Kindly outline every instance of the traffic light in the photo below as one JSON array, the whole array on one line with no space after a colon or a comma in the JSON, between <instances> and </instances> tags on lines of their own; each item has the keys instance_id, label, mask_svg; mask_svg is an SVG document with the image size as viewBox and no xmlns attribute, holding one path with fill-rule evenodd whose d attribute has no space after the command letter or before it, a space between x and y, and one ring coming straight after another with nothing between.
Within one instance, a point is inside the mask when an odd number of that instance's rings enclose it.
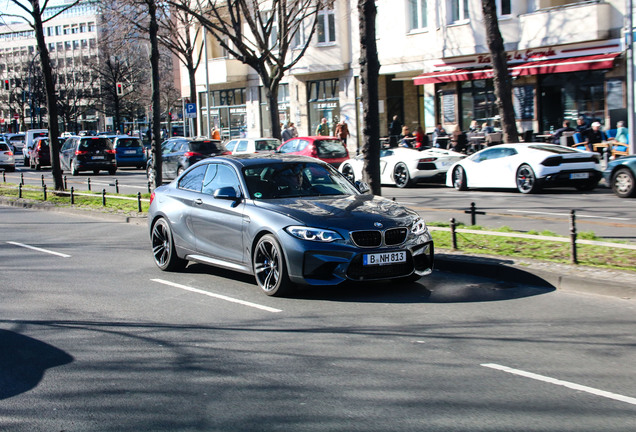
<instances>
[{"instance_id":1,"label":"traffic light","mask_svg":"<svg viewBox=\"0 0 636 432\"><path fill-rule=\"evenodd\" d=\"M4 90L9 90L10 88L10 86L9 79L5 79L4 82L3 87L4 85Z\"/></svg>"},{"instance_id":2,"label":"traffic light","mask_svg":"<svg viewBox=\"0 0 636 432\"><path fill-rule=\"evenodd\" d=\"M116 91L118 96L123 96L124 92L123 88L123 84L121 82L117 82L116 85Z\"/></svg>"}]
</instances>

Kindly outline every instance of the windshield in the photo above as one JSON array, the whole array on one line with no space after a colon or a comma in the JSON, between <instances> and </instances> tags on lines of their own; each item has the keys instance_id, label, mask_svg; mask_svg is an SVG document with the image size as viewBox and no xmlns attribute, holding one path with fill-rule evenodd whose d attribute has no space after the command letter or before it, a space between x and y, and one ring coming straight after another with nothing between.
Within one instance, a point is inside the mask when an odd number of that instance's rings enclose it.
<instances>
[{"instance_id":1,"label":"windshield","mask_svg":"<svg viewBox=\"0 0 636 432\"><path fill-rule=\"evenodd\" d=\"M562 154L575 153L579 153L575 150L567 147L555 145L530 145L529 148L539 150L541 150L553 153Z\"/></svg>"},{"instance_id":2,"label":"windshield","mask_svg":"<svg viewBox=\"0 0 636 432\"><path fill-rule=\"evenodd\" d=\"M280 145L280 141L273 139L271 140L256 140L255 143L255 150L258 151L275 151Z\"/></svg>"},{"instance_id":3,"label":"windshield","mask_svg":"<svg viewBox=\"0 0 636 432\"><path fill-rule=\"evenodd\" d=\"M189 143L189 147L191 151L203 154L217 154L221 152L219 148L221 142L215 141L193 141Z\"/></svg>"},{"instance_id":4,"label":"windshield","mask_svg":"<svg viewBox=\"0 0 636 432\"><path fill-rule=\"evenodd\" d=\"M341 141L337 140L315 140L315 146L319 157L346 157L347 152L344 146Z\"/></svg>"},{"instance_id":5,"label":"windshield","mask_svg":"<svg viewBox=\"0 0 636 432\"><path fill-rule=\"evenodd\" d=\"M117 148L137 148L142 147L142 145L141 140L133 138L121 138L117 140Z\"/></svg>"},{"instance_id":6,"label":"windshield","mask_svg":"<svg viewBox=\"0 0 636 432\"><path fill-rule=\"evenodd\" d=\"M112 149L112 145L109 139L103 138L88 138L86 139L82 139L79 146L79 150L105 150Z\"/></svg>"},{"instance_id":7,"label":"windshield","mask_svg":"<svg viewBox=\"0 0 636 432\"><path fill-rule=\"evenodd\" d=\"M319 164L308 162L287 162L264 165L245 167L243 173L251 199L269 199L299 197L312 197L334 195L350 195L359 193L350 182L333 168Z\"/></svg>"}]
</instances>

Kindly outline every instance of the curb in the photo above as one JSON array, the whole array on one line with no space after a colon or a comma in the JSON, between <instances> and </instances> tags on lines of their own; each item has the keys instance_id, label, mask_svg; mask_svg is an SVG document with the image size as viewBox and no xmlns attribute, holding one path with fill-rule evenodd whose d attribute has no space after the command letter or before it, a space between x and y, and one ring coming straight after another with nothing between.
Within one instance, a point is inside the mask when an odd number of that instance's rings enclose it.
<instances>
[{"instance_id":1,"label":"curb","mask_svg":"<svg viewBox=\"0 0 636 432\"><path fill-rule=\"evenodd\" d=\"M475 276L562 290L588 293L630 299L636 299L636 272L612 270L526 259L484 255L468 255L447 250L437 251L435 257L435 269L448 272L466 274ZM146 215L129 215L114 213L103 213L87 209L60 207L55 205L18 199L13 201L0 196L0 205L79 215L115 222L139 225L147 225Z\"/></svg>"}]
</instances>

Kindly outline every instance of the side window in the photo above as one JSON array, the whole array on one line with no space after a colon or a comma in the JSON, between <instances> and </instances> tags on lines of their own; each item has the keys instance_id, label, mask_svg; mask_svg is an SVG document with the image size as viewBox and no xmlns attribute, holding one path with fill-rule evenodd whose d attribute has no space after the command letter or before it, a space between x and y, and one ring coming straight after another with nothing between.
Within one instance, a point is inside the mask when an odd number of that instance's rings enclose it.
<instances>
[{"instance_id":1,"label":"side window","mask_svg":"<svg viewBox=\"0 0 636 432\"><path fill-rule=\"evenodd\" d=\"M207 171L203 183L203 193L213 195L215 190L224 187L233 187L238 194L240 190L238 177L235 171L230 167L226 165L213 163L207 165Z\"/></svg>"},{"instance_id":2,"label":"side window","mask_svg":"<svg viewBox=\"0 0 636 432\"><path fill-rule=\"evenodd\" d=\"M303 140L299 140L298 143L298 147L297 145L296 151L301 151L305 149L309 144L309 141Z\"/></svg>"},{"instance_id":3,"label":"side window","mask_svg":"<svg viewBox=\"0 0 636 432\"><path fill-rule=\"evenodd\" d=\"M195 168L190 171L180 179L178 186L181 190L182 189L198 192L202 192L202 186L204 177L206 170L206 166L202 165Z\"/></svg>"},{"instance_id":4,"label":"side window","mask_svg":"<svg viewBox=\"0 0 636 432\"><path fill-rule=\"evenodd\" d=\"M236 147L237 143L237 141L229 141L225 146L226 150L231 151L233 152L235 147Z\"/></svg>"},{"instance_id":5,"label":"side window","mask_svg":"<svg viewBox=\"0 0 636 432\"><path fill-rule=\"evenodd\" d=\"M248 141L244 140L240 140L237 147L237 151L247 151Z\"/></svg>"},{"instance_id":6,"label":"side window","mask_svg":"<svg viewBox=\"0 0 636 432\"><path fill-rule=\"evenodd\" d=\"M283 145L280 149L281 154L282 153L287 153L296 151L297 143L298 145L298 140L292 140Z\"/></svg>"}]
</instances>

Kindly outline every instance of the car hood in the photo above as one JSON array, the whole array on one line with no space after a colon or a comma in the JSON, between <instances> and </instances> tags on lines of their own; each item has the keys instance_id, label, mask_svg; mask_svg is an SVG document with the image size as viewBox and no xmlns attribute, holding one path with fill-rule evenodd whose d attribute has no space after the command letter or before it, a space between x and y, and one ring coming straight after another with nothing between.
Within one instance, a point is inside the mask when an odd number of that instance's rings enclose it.
<instances>
[{"instance_id":1,"label":"car hood","mask_svg":"<svg viewBox=\"0 0 636 432\"><path fill-rule=\"evenodd\" d=\"M346 195L344 196L316 197L263 200L255 200L255 206L282 214L297 220L304 225L327 228L339 228L350 230L383 229L399 226L410 226L414 220L419 217L417 213L388 199L371 195Z\"/></svg>"}]
</instances>

